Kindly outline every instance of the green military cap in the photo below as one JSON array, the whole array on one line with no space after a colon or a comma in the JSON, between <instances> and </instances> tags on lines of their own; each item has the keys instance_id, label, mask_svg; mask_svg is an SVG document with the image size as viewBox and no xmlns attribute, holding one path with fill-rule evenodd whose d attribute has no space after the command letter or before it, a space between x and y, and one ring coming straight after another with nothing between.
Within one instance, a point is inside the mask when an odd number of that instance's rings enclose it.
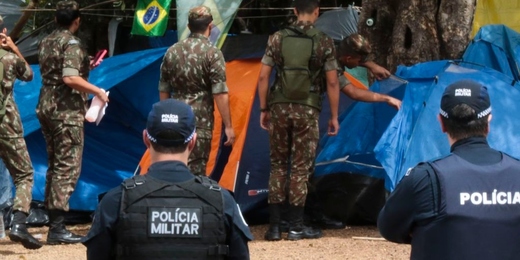
<instances>
[{"instance_id":1,"label":"green military cap","mask_svg":"<svg viewBox=\"0 0 520 260\"><path fill-rule=\"evenodd\" d=\"M189 10L189 16L188 14L189 19L196 19L206 17L212 17L211 13L211 9L209 7L202 5L200 6L194 7Z\"/></svg>"},{"instance_id":2,"label":"green military cap","mask_svg":"<svg viewBox=\"0 0 520 260\"><path fill-rule=\"evenodd\" d=\"M66 1L61 1L56 4L56 10L62 10L66 9L77 10L79 9L79 5L76 1L64 0Z\"/></svg>"},{"instance_id":3,"label":"green military cap","mask_svg":"<svg viewBox=\"0 0 520 260\"><path fill-rule=\"evenodd\" d=\"M371 53L371 46L368 40L367 40L361 35L357 33L356 33L349 35L346 40L348 45L351 48L356 52L361 55L367 55Z\"/></svg>"}]
</instances>

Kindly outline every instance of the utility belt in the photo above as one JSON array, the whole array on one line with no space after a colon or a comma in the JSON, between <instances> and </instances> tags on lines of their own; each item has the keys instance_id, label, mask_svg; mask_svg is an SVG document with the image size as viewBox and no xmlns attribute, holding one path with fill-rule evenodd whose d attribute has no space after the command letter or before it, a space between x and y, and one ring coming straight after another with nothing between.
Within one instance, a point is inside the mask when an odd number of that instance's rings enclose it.
<instances>
[{"instance_id":1,"label":"utility belt","mask_svg":"<svg viewBox=\"0 0 520 260\"><path fill-rule=\"evenodd\" d=\"M271 104L282 103L292 103L305 105L313 107L321 111L322 101L321 95L318 93L313 91L309 92L309 94L306 98L302 99L292 99L285 96L282 92L280 88L276 88L278 89L274 89L271 93L271 97L269 102L270 106Z\"/></svg>"}]
</instances>

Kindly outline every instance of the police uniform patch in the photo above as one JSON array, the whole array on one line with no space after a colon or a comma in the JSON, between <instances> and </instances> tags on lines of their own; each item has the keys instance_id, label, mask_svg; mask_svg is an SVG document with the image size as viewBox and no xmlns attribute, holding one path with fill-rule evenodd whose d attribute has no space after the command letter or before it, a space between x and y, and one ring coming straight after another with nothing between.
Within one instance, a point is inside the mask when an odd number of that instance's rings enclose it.
<instances>
[{"instance_id":1,"label":"police uniform patch","mask_svg":"<svg viewBox=\"0 0 520 260\"><path fill-rule=\"evenodd\" d=\"M148 209L148 216L147 221L148 237L168 237L191 238L197 238L202 237L202 212L201 208L180 208L152 207Z\"/></svg>"}]
</instances>

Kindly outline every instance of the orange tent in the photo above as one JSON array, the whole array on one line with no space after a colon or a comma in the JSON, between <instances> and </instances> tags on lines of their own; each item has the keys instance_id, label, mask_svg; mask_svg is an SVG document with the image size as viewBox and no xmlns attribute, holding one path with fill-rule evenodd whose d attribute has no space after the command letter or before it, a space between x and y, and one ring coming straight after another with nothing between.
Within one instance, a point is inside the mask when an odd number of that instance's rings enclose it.
<instances>
[{"instance_id":1,"label":"orange tent","mask_svg":"<svg viewBox=\"0 0 520 260\"><path fill-rule=\"evenodd\" d=\"M221 129L222 121L219 113L215 110L214 117L215 118L211 152L209 160L207 164L206 175L211 175L218 161L223 160L228 161L223 168L219 181L219 184L228 190L235 191L236 182L238 169L240 165L241 158L244 149L249 149L245 145L246 136L248 132L248 128L257 88L257 81L261 66L260 59L250 59L248 60L236 60L226 63L226 69L227 83L229 90L229 98L232 120L233 125L236 137L236 141L232 149L227 158L218 158L221 147ZM146 173L150 164L150 157L148 149L144 154L139 164L140 170L140 175ZM365 85L351 75L345 72L345 74L351 83L357 88L368 89ZM248 192L251 194L258 193L258 189ZM269 164L268 161L263 163ZM268 183L265 183L266 188Z\"/></svg>"}]
</instances>

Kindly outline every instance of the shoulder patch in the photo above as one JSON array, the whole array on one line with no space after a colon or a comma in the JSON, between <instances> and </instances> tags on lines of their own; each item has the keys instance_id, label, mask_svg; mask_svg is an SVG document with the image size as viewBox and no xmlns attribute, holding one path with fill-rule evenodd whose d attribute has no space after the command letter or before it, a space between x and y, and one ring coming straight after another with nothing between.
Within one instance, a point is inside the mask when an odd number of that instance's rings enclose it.
<instances>
[{"instance_id":1,"label":"shoulder patch","mask_svg":"<svg viewBox=\"0 0 520 260\"><path fill-rule=\"evenodd\" d=\"M75 39L71 39L73 40L69 40L68 44L72 45L77 44L79 44L79 41Z\"/></svg>"},{"instance_id":2,"label":"shoulder patch","mask_svg":"<svg viewBox=\"0 0 520 260\"><path fill-rule=\"evenodd\" d=\"M405 174L405 176L409 176L413 168L414 167L410 167L410 169L409 167Z\"/></svg>"}]
</instances>

